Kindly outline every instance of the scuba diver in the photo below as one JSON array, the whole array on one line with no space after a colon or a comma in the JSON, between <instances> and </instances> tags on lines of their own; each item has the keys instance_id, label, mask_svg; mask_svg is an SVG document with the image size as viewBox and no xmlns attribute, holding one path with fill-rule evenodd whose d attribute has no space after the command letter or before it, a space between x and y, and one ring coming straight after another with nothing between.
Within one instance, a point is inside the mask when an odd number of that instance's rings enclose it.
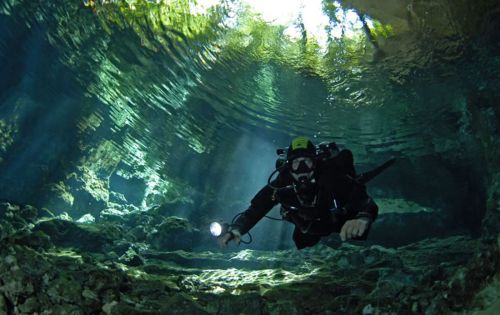
<instances>
[{"instance_id":1,"label":"scuba diver","mask_svg":"<svg viewBox=\"0 0 500 315\"><path fill-rule=\"evenodd\" d=\"M249 208L235 217L232 224L228 225L218 238L219 246L224 247L232 240L238 245L241 241L241 236L247 233L252 228L277 204L281 204L280 213L283 219L294 224L293 240L298 249L316 245L322 237L335 233L339 233L342 240L365 240L367 236L371 225L377 217L378 211L377 205L367 193L364 184L393 163L394 158L371 172L356 175L353 163L353 156L350 150L339 150L335 143L323 143L316 147L307 137L298 137L293 139L288 149L278 149L279 158L276 163L276 169L269 178L268 184L259 191L251 201ZM277 177L272 179L277 172Z\"/></svg>"}]
</instances>

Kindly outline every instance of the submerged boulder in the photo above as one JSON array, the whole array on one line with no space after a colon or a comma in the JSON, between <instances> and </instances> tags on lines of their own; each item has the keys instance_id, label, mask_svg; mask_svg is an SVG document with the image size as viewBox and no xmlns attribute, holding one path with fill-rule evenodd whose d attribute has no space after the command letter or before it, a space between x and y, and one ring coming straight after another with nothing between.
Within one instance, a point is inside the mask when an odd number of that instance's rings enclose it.
<instances>
[{"instance_id":1,"label":"submerged boulder","mask_svg":"<svg viewBox=\"0 0 500 315\"><path fill-rule=\"evenodd\" d=\"M96 252L104 251L105 246L112 244L114 239L119 239L122 237L122 233L120 229L116 227L108 225L97 225L80 224L70 221L58 219L53 219L38 223L33 229L34 232L41 231L50 237L51 242L60 247L67 247Z\"/></svg>"},{"instance_id":2,"label":"submerged boulder","mask_svg":"<svg viewBox=\"0 0 500 315\"><path fill-rule=\"evenodd\" d=\"M50 310L61 313L82 314L95 314L103 312L107 314L216 314L234 312L245 314L309 313L376 314L448 314L469 309L472 302L475 308L490 307L492 302L475 298L477 293L498 274L499 254L498 245L462 236L438 239L428 239L397 248L386 248L379 245L359 246L354 243L344 242L333 247L322 244L303 250L258 251L254 250L226 251L197 251L176 249L191 249L200 232L187 220L179 217L165 217L146 238L150 243L136 243L125 238L130 236L115 224L103 223L78 224L70 220L52 219L38 222L33 226L18 231L0 242L0 314L32 314ZM143 213L143 223L153 218ZM10 209L21 209L11 205Z\"/></svg>"},{"instance_id":3,"label":"submerged boulder","mask_svg":"<svg viewBox=\"0 0 500 315\"><path fill-rule=\"evenodd\" d=\"M40 210L30 205L17 205L6 202L2 202L0 205L0 240L11 236L21 231L29 231L38 220L51 216L51 213L45 209ZM17 238L22 237L18 235Z\"/></svg>"},{"instance_id":4,"label":"submerged boulder","mask_svg":"<svg viewBox=\"0 0 500 315\"><path fill-rule=\"evenodd\" d=\"M155 248L161 250L172 250L181 249L190 250L195 244L195 240L200 238L200 231L192 226L188 220L174 216L172 216L164 219L162 223L157 226L155 232L148 236L148 242Z\"/></svg>"},{"instance_id":5,"label":"submerged boulder","mask_svg":"<svg viewBox=\"0 0 500 315\"><path fill-rule=\"evenodd\" d=\"M113 201L126 204L133 204L139 206L144 198L145 191L147 187L146 180L137 176L128 176L121 172L111 174L109 181L109 187L113 194L110 194L110 201Z\"/></svg>"},{"instance_id":6,"label":"submerged boulder","mask_svg":"<svg viewBox=\"0 0 500 315\"><path fill-rule=\"evenodd\" d=\"M2 202L4 203L0 203L0 219L6 219L16 224L16 223L20 224L33 223L38 217L38 209L30 205L21 205L11 204L7 202Z\"/></svg>"},{"instance_id":7,"label":"submerged boulder","mask_svg":"<svg viewBox=\"0 0 500 315\"><path fill-rule=\"evenodd\" d=\"M137 253L131 246L123 255L119 257L119 261L120 261L127 265L132 266L140 266L145 264L144 258Z\"/></svg>"},{"instance_id":8,"label":"submerged boulder","mask_svg":"<svg viewBox=\"0 0 500 315\"><path fill-rule=\"evenodd\" d=\"M101 221L110 222L122 223L124 219L124 215L125 216L130 212L125 209L111 208L107 208L103 210L99 213L99 218Z\"/></svg>"},{"instance_id":9,"label":"submerged boulder","mask_svg":"<svg viewBox=\"0 0 500 315\"><path fill-rule=\"evenodd\" d=\"M75 221L78 223L87 224L94 223L95 221L95 217L88 213L84 215L77 220Z\"/></svg>"},{"instance_id":10,"label":"submerged boulder","mask_svg":"<svg viewBox=\"0 0 500 315\"><path fill-rule=\"evenodd\" d=\"M41 204L45 207L52 210L54 213L58 214L69 211L73 207L74 201L74 196L71 194L70 189L64 182L61 181L56 183L51 184L46 187L45 197Z\"/></svg>"},{"instance_id":11,"label":"submerged boulder","mask_svg":"<svg viewBox=\"0 0 500 315\"><path fill-rule=\"evenodd\" d=\"M74 197L74 201L71 210L70 214L78 217L86 213L89 213L97 217L101 211L107 207L108 197L108 190L107 183L88 170L84 170L81 177L75 174L68 179L67 184L70 188L71 193Z\"/></svg>"}]
</instances>

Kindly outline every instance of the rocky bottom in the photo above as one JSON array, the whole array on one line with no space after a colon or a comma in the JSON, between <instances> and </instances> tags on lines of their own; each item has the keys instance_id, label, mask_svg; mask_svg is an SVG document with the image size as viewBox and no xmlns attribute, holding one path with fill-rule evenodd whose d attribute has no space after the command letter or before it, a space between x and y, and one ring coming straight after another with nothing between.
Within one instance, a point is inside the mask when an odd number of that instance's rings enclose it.
<instances>
[{"instance_id":1,"label":"rocky bottom","mask_svg":"<svg viewBox=\"0 0 500 315\"><path fill-rule=\"evenodd\" d=\"M386 248L377 245L361 246L345 243L333 246L333 242L326 242L313 248L303 250L259 251L252 250L230 251L213 251L159 250L145 242L126 241L118 231L94 223L80 224L55 217L42 217L37 209L4 204L0 222L0 314L315 314L500 314L499 253L498 242L490 243L464 236L425 240L397 248ZM38 213L30 217L26 213Z\"/></svg>"}]
</instances>

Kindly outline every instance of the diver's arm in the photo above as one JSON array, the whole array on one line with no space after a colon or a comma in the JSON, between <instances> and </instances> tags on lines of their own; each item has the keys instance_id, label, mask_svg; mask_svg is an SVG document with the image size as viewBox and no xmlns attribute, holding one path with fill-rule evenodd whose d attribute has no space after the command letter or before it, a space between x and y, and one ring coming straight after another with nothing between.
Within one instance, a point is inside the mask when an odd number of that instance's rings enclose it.
<instances>
[{"instance_id":1,"label":"diver's arm","mask_svg":"<svg viewBox=\"0 0 500 315\"><path fill-rule=\"evenodd\" d=\"M354 219L346 221L343 225L340 232L340 237L342 241L351 239L358 240L365 240L367 236L370 226L368 219L362 218L357 218L359 219Z\"/></svg>"},{"instance_id":2,"label":"diver's arm","mask_svg":"<svg viewBox=\"0 0 500 315\"><path fill-rule=\"evenodd\" d=\"M364 204L360 206L357 215L356 213L356 218L363 218L369 221L370 225L375 220L378 214L378 207L377 205L372 198L367 195L365 199L364 200Z\"/></svg>"},{"instance_id":3,"label":"diver's arm","mask_svg":"<svg viewBox=\"0 0 500 315\"><path fill-rule=\"evenodd\" d=\"M349 200L344 206L345 211L348 218L357 218L355 219L363 218L367 220L371 223L375 220L378 214L378 207L372 198L367 194L365 185L353 181L353 189L351 192Z\"/></svg>"},{"instance_id":4,"label":"diver's arm","mask_svg":"<svg viewBox=\"0 0 500 315\"><path fill-rule=\"evenodd\" d=\"M231 230L226 233L218 238L218 243L221 248L225 248L226 247L228 242L232 240L238 245L240 244L241 240L241 235L238 230L234 229L236 230Z\"/></svg>"},{"instance_id":5,"label":"diver's arm","mask_svg":"<svg viewBox=\"0 0 500 315\"><path fill-rule=\"evenodd\" d=\"M355 218L366 218L373 222L376 218L378 214L378 207L372 198L367 194L365 185L357 182L353 179L349 178L350 182L345 184L351 186L351 191L347 194L347 198L343 199L342 212L346 217L350 219Z\"/></svg>"},{"instance_id":6,"label":"diver's arm","mask_svg":"<svg viewBox=\"0 0 500 315\"><path fill-rule=\"evenodd\" d=\"M347 177L352 187L346 202L344 203L342 211L346 220L341 229L340 236L343 241L349 239L360 240L364 240L367 238L371 225L375 220L378 214L378 207L371 197L367 194L365 184L360 183L348 175Z\"/></svg>"},{"instance_id":7,"label":"diver's arm","mask_svg":"<svg viewBox=\"0 0 500 315\"><path fill-rule=\"evenodd\" d=\"M246 233L275 206L278 202L274 195L276 191L267 185L259 191L252 200L249 208L240 215L237 219L231 226L232 230L236 230L241 236Z\"/></svg>"},{"instance_id":8,"label":"diver's arm","mask_svg":"<svg viewBox=\"0 0 500 315\"><path fill-rule=\"evenodd\" d=\"M334 171L331 175L330 180L336 183L342 187L341 191L337 197L341 200L342 206L339 212L341 213L343 218L346 219L363 218L371 222L375 220L378 212L378 208L371 198L367 195L365 184L356 180L357 176L354 166L354 159L352 151L348 149L343 149L333 159L329 160L327 168L326 167L327 172Z\"/></svg>"}]
</instances>

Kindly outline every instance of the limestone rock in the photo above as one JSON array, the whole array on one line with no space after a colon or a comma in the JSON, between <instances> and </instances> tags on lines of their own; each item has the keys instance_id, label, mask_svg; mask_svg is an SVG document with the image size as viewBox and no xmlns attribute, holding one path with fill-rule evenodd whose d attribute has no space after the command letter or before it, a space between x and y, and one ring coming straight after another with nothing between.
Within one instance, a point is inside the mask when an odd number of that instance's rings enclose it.
<instances>
[{"instance_id":1,"label":"limestone rock","mask_svg":"<svg viewBox=\"0 0 500 315\"><path fill-rule=\"evenodd\" d=\"M446 314L467 309L478 309L485 300L476 297L483 287L491 284L498 270L499 250L495 244L463 236L427 239L396 248L386 248L380 245L362 246L352 243L344 243L328 246L324 243L301 251L293 250L267 251L246 250L221 252L173 250L171 248L193 245L181 242L174 237L180 236L193 243L199 232L185 219L170 216L157 224L158 218L145 211L125 218L119 224L106 222L82 224L60 219L41 220L33 227L15 231L8 237L0 241L0 283L0 312L25 314L38 313L48 309L67 314L89 314L102 312L108 314L212 314L236 311L243 314L309 313L328 314L400 314L413 313ZM138 222L158 230L147 235L152 244L137 242L122 230L131 222ZM3 220L15 219L15 211L11 217L4 215Z\"/></svg>"},{"instance_id":2,"label":"limestone rock","mask_svg":"<svg viewBox=\"0 0 500 315\"><path fill-rule=\"evenodd\" d=\"M0 294L0 315L7 315L8 313L8 307L7 302L4 295L2 294Z\"/></svg>"},{"instance_id":3,"label":"limestone rock","mask_svg":"<svg viewBox=\"0 0 500 315\"><path fill-rule=\"evenodd\" d=\"M148 240L154 248L162 250L183 249L189 249L193 247L197 234L200 232L190 224L188 220L173 216L165 218L163 222L155 228L157 231L149 235Z\"/></svg>"},{"instance_id":4,"label":"limestone rock","mask_svg":"<svg viewBox=\"0 0 500 315\"><path fill-rule=\"evenodd\" d=\"M95 217L90 214L85 214L76 221L78 223L87 224L96 222L95 221Z\"/></svg>"},{"instance_id":5,"label":"limestone rock","mask_svg":"<svg viewBox=\"0 0 500 315\"><path fill-rule=\"evenodd\" d=\"M140 266L145 264L144 259L135 251L131 248L130 248L119 258L119 262L120 261L127 265L132 266Z\"/></svg>"},{"instance_id":6,"label":"limestone rock","mask_svg":"<svg viewBox=\"0 0 500 315\"><path fill-rule=\"evenodd\" d=\"M78 248L91 251L102 251L105 246L112 243L112 239L118 236L121 232L115 228L110 226L107 228L104 226L93 226L79 225L73 222L59 219L53 219L38 223L34 228L33 231L41 231L48 235L53 243L58 246Z\"/></svg>"}]
</instances>

